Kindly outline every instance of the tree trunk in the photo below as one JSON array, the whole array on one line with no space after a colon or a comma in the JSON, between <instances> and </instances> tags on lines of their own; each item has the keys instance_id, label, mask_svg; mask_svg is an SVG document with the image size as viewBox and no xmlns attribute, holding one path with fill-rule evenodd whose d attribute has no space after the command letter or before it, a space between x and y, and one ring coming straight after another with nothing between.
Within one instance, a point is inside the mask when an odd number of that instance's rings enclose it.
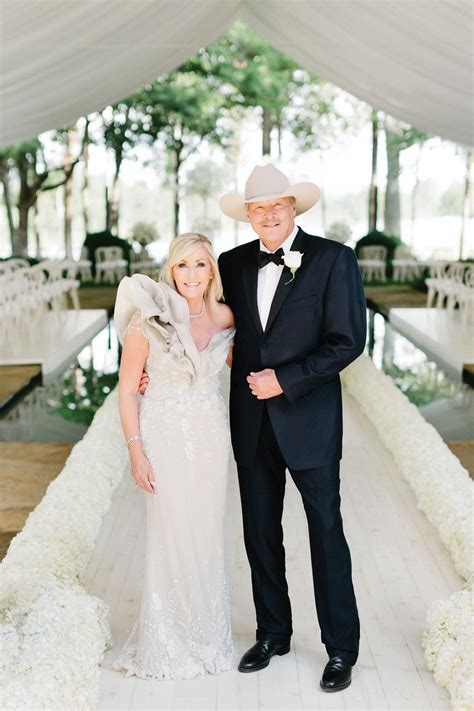
<instances>
[{"instance_id":1,"label":"tree trunk","mask_svg":"<svg viewBox=\"0 0 474 711\"><path fill-rule=\"evenodd\" d=\"M72 259L72 228L73 206L72 192L73 190L73 170L66 172L64 186L64 236L65 256ZM79 138L77 128L74 126L68 130L66 147L64 161L66 165L73 164L74 159L74 155L78 153L78 144Z\"/></svg>"},{"instance_id":2,"label":"tree trunk","mask_svg":"<svg viewBox=\"0 0 474 711\"><path fill-rule=\"evenodd\" d=\"M392 121L390 117L386 117L385 122L387 162L387 181L385 197L384 226L384 230L386 234L392 235L400 237L401 232L400 217L400 206L399 183L400 166L399 159L399 146L396 140L396 136L395 131L391 129Z\"/></svg>"},{"instance_id":3,"label":"tree trunk","mask_svg":"<svg viewBox=\"0 0 474 711\"><path fill-rule=\"evenodd\" d=\"M105 230L108 231L110 230L110 212L109 193L109 189L107 183L104 188L105 206L105 215L106 219Z\"/></svg>"},{"instance_id":4,"label":"tree trunk","mask_svg":"<svg viewBox=\"0 0 474 711\"><path fill-rule=\"evenodd\" d=\"M462 219L460 239L459 258L461 261L463 258L464 238L466 226L469 218L469 203L471 184L471 171L473 164L474 155L472 151L468 151L466 159L466 164L465 183L463 201Z\"/></svg>"},{"instance_id":5,"label":"tree trunk","mask_svg":"<svg viewBox=\"0 0 474 711\"><path fill-rule=\"evenodd\" d=\"M72 223L73 211L72 188L73 183L72 178L72 172L64 184L64 246L66 259L72 259Z\"/></svg>"},{"instance_id":6,"label":"tree trunk","mask_svg":"<svg viewBox=\"0 0 474 711\"><path fill-rule=\"evenodd\" d=\"M11 249L13 254L13 243L15 231L15 228L13 216L13 211L10 192L9 175L9 167L4 161L0 161L0 178L3 188L3 193L7 216Z\"/></svg>"},{"instance_id":7,"label":"tree trunk","mask_svg":"<svg viewBox=\"0 0 474 711\"><path fill-rule=\"evenodd\" d=\"M281 117L279 117L277 121L277 136L278 154L278 158L281 159L282 157L282 132Z\"/></svg>"},{"instance_id":8,"label":"tree trunk","mask_svg":"<svg viewBox=\"0 0 474 711\"><path fill-rule=\"evenodd\" d=\"M119 216L120 200L120 188L119 175L121 163L121 156L120 158L116 156L116 169L114 175L110 197L109 207L110 213L110 230L116 235L118 235Z\"/></svg>"},{"instance_id":9,"label":"tree trunk","mask_svg":"<svg viewBox=\"0 0 474 711\"><path fill-rule=\"evenodd\" d=\"M369 194L369 233L377 229L378 196L377 175L378 151L378 133L379 129L378 120L378 114L376 110L373 110L371 115L372 131L372 166L370 187Z\"/></svg>"},{"instance_id":10,"label":"tree trunk","mask_svg":"<svg viewBox=\"0 0 474 711\"><path fill-rule=\"evenodd\" d=\"M421 160L423 149L425 144L420 142L419 146L419 150L415 166L415 182L412 193L411 198L411 205L410 228L410 245L413 249L415 234L416 210L416 199L420 183L419 174L419 168Z\"/></svg>"},{"instance_id":11,"label":"tree trunk","mask_svg":"<svg viewBox=\"0 0 474 711\"><path fill-rule=\"evenodd\" d=\"M13 254L16 256L27 256L28 252L28 220L30 207L30 203L19 203L18 211L19 209L19 220L17 229L15 232L15 237L13 245Z\"/></svg>"},{"instance_id":12,"label":"tree trunk","mask_svg":"<svg viewBox=\"0 0 474 711\"><path fill-rule=\"evenodd\" d=\"M179 235L180 225L180 171L182 163L182 157L183 145L180 140L176 140L172 156L173 188L173 199L174 209L173 220L174 236Z\"/></svg>"},{"instance_id":13,"label":"tree trunk","mask_svg":"<svg viewBox=\"0 0 474 711\"><path fill-rule=\"evenodd\" d=\"M327 224L327 208L325 199L324 190L322 190L320 194L321 215L323 230L326 234ZM324 165L324 158L322 150L319 151L322 168L322 173L324 177L325 172ZM323 183L324 185L324 178Z\"/></svg>"},{"instance_id":14,"label":"tree trunk","mask_svg":"<svg viewBox=\"0 0 474 711\"><path fill-rule=\"evenodd\" d=\"M180 228L179 224L180 214L180 198L179 181L179 177L180 163L177 155L176 154L175 170L173 187L174 199L174 219L173 223L174 229L174 236L178 235Z\"/></svg>"},{"instance_id":15,"label":"tree trunk","mask_svg":"<svg viewBox=\"0 0 474 711\"><path fill-rule=\"evenodd\" d=\"M263 109L262 120L262 154L270 156L271 154L271 135L272 125L271 114L265 109Z\"/></svg>"},{"instance_id":16,"label":"tree trunk","mask_svg":"<svg viewBox=\"0 0 474 711\"><path fill-rule=\"evenodd\" d=\"M114 151L115 169L111 188L108 192L108 228L116 235L118 234L120 191L119 175L123 158L122 148Z\"/></svg>"},{"instance_id":17,"label":"tree trunk","mask_svg":"<svg viewBox=\"0 0 474 711\"><path fill-rule=\"evenodd\" d=\"M41 259L41 253L40 230L40 224L38 208L38 202L35 203L33 210L34 215L33 218L33 233L35 245L35 255L36 259Z\"/></svg>"},{"instance_id":18,"label":"tree trunk","mask_svg":"<svg viewBox=\"0 0 474 711\"><path fill-rule=\"evenodd\" d=\"M230 156L231 160L230 162L233 167L234 174L233 175L235 191L237 194L238 190L238 175L239 159L241 147L242 130L243 120L243 113L241 109L237 115L236 125L232 144L232 148ZM234 243L237 247L239 243L239 220L233 220Z\"/></svg>"},{"instance_id":19,"label":"tree trunk","mask_svg":"<svg viewBox=\"0 0 474 711\"><path fill-rule=\"evenodd\" d=\"M19 215L18 226L14 233L13 248L13 254L16 256L27 256L28 252L28 221L29 211L35 201L30 187L28 181L28 174L29 168L26 163L22 162L17 165L20 178L20 191L18 205L18 213Z\"/></svg>"},{"instance_id":20,"label":"tree trunk","mask_svg":"<svg viewBox=\"0 0 474 711\"><path fill-rule=\"evenodd\" d=\"M82 213L83 217L85 234L87 235L90 230L89 205L89 119L87 118L84 130L83 145L83 163L84 167L82 189L81 193L82 203Z\"/></svg>"}]
</instances>

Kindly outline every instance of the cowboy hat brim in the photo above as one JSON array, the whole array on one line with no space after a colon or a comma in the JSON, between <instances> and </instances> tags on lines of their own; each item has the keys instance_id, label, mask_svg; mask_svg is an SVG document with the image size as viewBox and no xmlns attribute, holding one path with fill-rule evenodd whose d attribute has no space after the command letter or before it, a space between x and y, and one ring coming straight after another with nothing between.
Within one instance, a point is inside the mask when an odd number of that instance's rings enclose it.
<instances>
[{"instance_id":1,"label":"cowboy hat brim","mask_svg":"<svg viewBox=\"0 0 474 711\"><path fill-rule=\"evenodd\" d=\"M320 197L320 189L314 184L310 182L302 182L291 186L283 192L276 194L259 195L259 196L246 200L242 196L233 194L228 194L221 197L219 201L219 205L221 210L226 216L239 221L249 222L246 205L250 203L272 200L284 197L295 197L296 214L299 215L307 211L317 203Z\"/></svg>"}]
</instances>

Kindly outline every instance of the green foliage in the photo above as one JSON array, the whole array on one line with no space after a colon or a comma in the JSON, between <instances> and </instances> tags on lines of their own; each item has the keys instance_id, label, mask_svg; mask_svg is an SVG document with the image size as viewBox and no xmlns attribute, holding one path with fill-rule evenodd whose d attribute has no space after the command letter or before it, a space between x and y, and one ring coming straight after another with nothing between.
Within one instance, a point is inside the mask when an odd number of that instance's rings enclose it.
<instances>
[{"instance_id":1,"label":"green foliage","mask_svg":"<svg viewBox=\"0 0 474 711\"><path fill-rule=\"evenodd\" d=\"M322 81L310 73L301 71L299 74L305 79L296 92L291 105L286 113L287 118L285 125L296 141L298 148L303 151L326 150L332 146L335 142L340 141L349 133L353 134L367 122L368 114L368 108L353 97L349 96L333 85Z\"/></svg>"},{"instance_id":2,"label":"green foliage","mask_svg":"<svg viewBox=\"0 0 474 711\"><path fill-rule=\"evenodd\" d=\"M24 163L35 167L38 151L42 149L42 142L37 138L31 140L12 146L6 148L0 149L0 160L10 160L15 164L20 163Z\"/></svg>"},{"instance_id":3,"label":"green foliage","mask_svg":"<svg viewBox=\"0 0 474 711\"><path fill-rule=\"evenodd\" d=\"M4 162L9 168L16 169L25 182L23 192L28 185L32 192L31 197L36 197L36 191L40 188L44 190L54 187L59 177L63 176L63 166L53 164L45 155L45 148L42 140L36 138L31 140L0 150L0 162ZM62 136L67 133L67 129L61 129L53 133L50 139L61 144L63 140Z\"/></svg>"},{"instance_id":4,"label":"green foliage","mask_svg":"<svg viewBox=\"0 0 474 711\"><path fill-rule=\"evenodd\" d=\"M205 159L200 159L191 170L186 173L186 178L185 191L188 196L197 195L205 202L219 193L227 177L227 171L225 167L218 165L213 161Z\"/></svg>"},{"instance_id":5,"label":"green foliage","mask_svg":"<svg viewBox=\"0 0 474 711\"><path fill-rule=\"evenodd\" d=\"M193 70L212 75L227 98L227 105L231 107L237 105L247 108L252 107L260 107L269 113L273 123L277 122L283 111L289 104L292 88L299 83L295 75L300 66L284 54L270 45L242 22L236 22L231 29L208 47L200 51L199 56L190 66Z\"/></svg>"},{"instance_id":6,"label":"green foliage","mask_svg":"<svg viewBox=\"0 0 474 711\"><path fill-rule=\"evenodd\" d=\"M152 143L161 138L166 150L181 163L193 153L204 139L220 145L224 144L229 132L218 121L219 112L224 106L224 99L220 93L215 91L212 82L208 82L196 73L177 70L149 85L135 96L135 106L141 111L143 135Z\"/></svg>"},{"instance_id":7,"label":"green foliage","mask_svg":"<svg viewBox=\"0 0 474 711\"><path fill-rule=\"evenodd\" d=\"M342 92L302 68L293 60L272 46L241 22L236 22L229 31L205 49L185 66L208 77L212 76L221 93L226 97L226 104L231 112L237 108L261 108L264 137L263 149L269 149L269 136L273 127L277 127L280 133L284 128L290 131L302 150L327 147L335 137L348 129L354 123L355 107L361 103L347 97L342 101ZM338 106L344 103L344 111Z\"/></svg>"},{"instance_id":8,"label":"green foliage","mask_svg":"<svg viewBox=\"0 0 474 711\"><path fill-rule=\"evenodd\" d=\"M389 130L385 131L386 137L387 153L391 154L398 153L418 143L424 143L430 137L429 134L423 132L402 122L391 119L389 125Z\"/></svg>"},{"instance_id":9,"label":"green foliage","mask_svg":"<svg viewBox=\"0 0 474 711\"><path fill-rule=\"evenodd\" d=\"M355 247L356 254L359 254L360 247L378 245L387 247L390 252L394 253L396 247L401 245L403 241L398 237L393 235L389 235L377 230L373 230L358 240Z\"/></svg>"},{"instance_id":10,"label":"green foliage","mask_svg":"<svg viewBox=\"0 0 474 711\"><path fill-rule=\"evenodd\" d=\"M417 408L443 398L452 398L458 392L459 386L452 382L438 369L434 363L427 361L413 368L400 368L394 364L384 367L384 371L391 377L397 386L408 398Z\"/></svg>"},{"instance_id":11,"label":"green foliage","mask_svg":"<svg viewBox=\"0 0 474 711\"><path fill-rule=\"evenodd\" d=\"M135 222L132 228L130 237L132 241L136 241L143 247L156 241L159 239L159 235L155 225L144 221Z\"/></svg>"},{"instance_id":12,"label":"green foliage","mask_svg":"<svg viewBox=\"0 0 474 711\"><path fill-rule=\"evenodd\" d=\"M112 149L116 155L130 157L130 151L137 143L140 137L142 128L141 119L134 105L136 97L132 96L113 105L102 112L103 126L103 137L106 147Z\"/></svg>"},{"instance_id":13,"label":"green foliage","mask_svg":"<svg viewBox=\"0 0 474 711\"><path fill-rule=\"evenodd\" d=\"M349 225L345 221L341 220L332 223L329 227L326 234L327 238L341 243L345 243L350 238L351 234L351 229Z\"/></svg>"},{"instance_id":14,"label":"green foliage","mask_svg":"<svg viewBox=\"0 0 474 711\"><path fill-rule=\"evenodd\" d=\"M76 385L76 375L74 370L69 370L64 377L64 384L61 395L56 399L52 398L47 401L47 411L63 419L88 426L92 421L96 411L103 403L107 396L115 386L118 380L118 373L99 373L91 369L82 371L85 379L79 391Z\"/></svg>"},{"instance_id":15,"label":"green foliage","mask_svg":"<svg viewBox=\"0 0 474 711\"><path fill-rule=\"evenodd\" d=\"M287 126L287 108L292 105L294 96L309 80L309 74L302 71L298 64L283 53L277 50L241 22L236 22L228 32L206 48L202 49L198 55L185 66L201 74L211 81L225 101L225 107L233 117L240 116L245 109L256 108L260 110L262 122L262 153L270 154L270 136L273 128L277 126L280 137L282 129Z\"/></svg>"}]
</instances>

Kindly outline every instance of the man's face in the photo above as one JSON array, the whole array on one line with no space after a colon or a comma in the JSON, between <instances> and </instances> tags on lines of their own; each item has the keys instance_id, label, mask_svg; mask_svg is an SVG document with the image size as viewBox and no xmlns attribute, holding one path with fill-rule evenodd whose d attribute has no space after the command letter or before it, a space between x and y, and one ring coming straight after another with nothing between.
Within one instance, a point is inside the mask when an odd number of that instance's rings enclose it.
<instances>
[{"instance_id":1,"label":"man's face","mask_svg":"<svg viewBox=\"0 0 474 711\"><path fill-rule=\"evenodd\" d=\"M253 229L267 247L279 246L285 240L294 228L294 219L296 212L294 199L287 197L252 203L247 204L247 215Z\"/></svg>"}]
</instances>

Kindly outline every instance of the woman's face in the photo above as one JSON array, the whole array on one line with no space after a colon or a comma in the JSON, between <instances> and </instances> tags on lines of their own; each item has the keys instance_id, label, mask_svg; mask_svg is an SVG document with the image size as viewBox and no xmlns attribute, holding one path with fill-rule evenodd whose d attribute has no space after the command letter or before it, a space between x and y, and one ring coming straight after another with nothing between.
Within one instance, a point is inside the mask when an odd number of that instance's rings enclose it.
<instances>
[{"instance_id":1,"label":"woman's face","mask_svg":"<svg viewBox=\"0 0 474 711\"><path fill-rule=\"evenodd\" d=\"M184 297L188 299L202 299L212 277L212 270L207 250L202 245L198 245L195 249L178 262L172 269L172 273L175 283L177 291Z\"/></svg>"}]
</instances>

